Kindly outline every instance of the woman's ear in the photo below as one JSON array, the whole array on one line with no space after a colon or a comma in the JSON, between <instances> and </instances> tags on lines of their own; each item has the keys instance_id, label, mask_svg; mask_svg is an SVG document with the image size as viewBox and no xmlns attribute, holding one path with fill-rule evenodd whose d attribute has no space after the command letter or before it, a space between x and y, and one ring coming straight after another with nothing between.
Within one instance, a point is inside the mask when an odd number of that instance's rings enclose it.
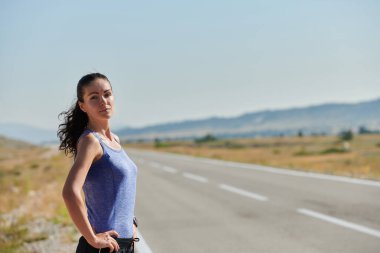
<instances>
[{"instance_id":1,"label":"woman's ear","mask_svg":"<svg viewBox=\"0 0 380 253\"><path fill-rule=\"evenodd\" d=\"M86 113L86 110L84 108L84 104L82 102L78 101L78 105L81 110L85 113Z\"/></svg>"}]
</instances>

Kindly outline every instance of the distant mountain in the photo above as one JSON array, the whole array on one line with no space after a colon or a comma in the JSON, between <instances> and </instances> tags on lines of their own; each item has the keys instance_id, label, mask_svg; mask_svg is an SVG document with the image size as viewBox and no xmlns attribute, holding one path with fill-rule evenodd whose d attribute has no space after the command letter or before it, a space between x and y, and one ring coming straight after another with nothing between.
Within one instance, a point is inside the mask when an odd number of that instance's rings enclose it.
<instances>
[{"instance_id":1,"label":"distant mountain","mask_svg":"<svg viewBox=\"0 0 380 253\"><path fill-rule=\"evenodd\" d=\"M31 144L31 143L18 140L17 140L7 137L0 135L0 147L11 147L19 149L34 147L36 145Z\"/></svg>"},{"instance_id":2,"label":"distant mountain","mask_svg":"<svg viewBox=\"0 0 380 253\"><path fill-rule=\"evenodd\" d=\"M277 110L270 110L248 113L235 117L226 118L218 117L214 117L198 120L188 120L184 121L160 124L139 128L135 128L125 127L115 131L123 141L144 140L153 140L154 138L189 139L200 137L208 134L212 134L220 138L268 136L285 135L294 135L301 131L304 135L315 134L336 134L343 130L351 129L355 131L362 126L372 130L380 130L380 99L358 103L332 103L306 107ZM56 135L56 131L37 128L22 124L8 123L2 123L0 126L0 134L11 138L25 141L35 144L58 144L58 138Z\"/></svg>"},{"instance_id":3,"label":"distant mountain","mask_svg":"<svg viewBox=\"0 0 380 253\"><path fill-rule=\"evenodd\" d=\"M244 114L240 116L227 118L215 117L199 120L192 120L162 124L139 128L128 128L120 129L117 133L122 140L151 140L155 138L186 139L194 138L202 136L206 134L212 134L221 138L232 137L248 137L263 136L286 135L296 135L300 130L304 134L336 134L343 130L351 129L355 132L359 127L363 126L369 129L380 130L380 99L358 103L332 103L300 108L295 108L280 110L268 110Z\"/></svg>"},{"instance_id":4,"label":"distant mountain","mask_svg":"<svg viewBox=\"0 0 380 253\"><path fill-rule=\"evenodd\" d=\"M58 138L55 131L51 130L43 129L23 124L15 123L0 123L0 134L9 138L25 141L30 143L39 145L42 144L49 144L58 143Z\"/></svg>"}]
</instances>

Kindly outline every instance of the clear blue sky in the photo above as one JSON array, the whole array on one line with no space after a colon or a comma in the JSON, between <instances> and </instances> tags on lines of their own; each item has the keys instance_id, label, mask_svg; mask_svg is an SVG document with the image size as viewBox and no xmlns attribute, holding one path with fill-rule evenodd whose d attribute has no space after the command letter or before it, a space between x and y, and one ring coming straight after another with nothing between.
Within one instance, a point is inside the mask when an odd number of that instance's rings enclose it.
<instances>
[{"instance_id":1,"label":"clear blue sky","mask_svg":"<svg viewBox=\"0 0 380 253\"><path fill-rule=\"evenodd\" d=\"M116 98L116 112L111 122L113 127L128 126L134 127L188 119L198 119L213 116L236 116L243 113L261 110L320 104L327 102L358 102L380 97L380 1L319 0L307 1L239 1L205 0L179 1L8 1L0 1L0 123L17 122L49 129L56 129L58 124L57 113L67 109L74 101L77 82L82 75L96 71L106 74L112 83Z\"/></svg>"}]
</instances>

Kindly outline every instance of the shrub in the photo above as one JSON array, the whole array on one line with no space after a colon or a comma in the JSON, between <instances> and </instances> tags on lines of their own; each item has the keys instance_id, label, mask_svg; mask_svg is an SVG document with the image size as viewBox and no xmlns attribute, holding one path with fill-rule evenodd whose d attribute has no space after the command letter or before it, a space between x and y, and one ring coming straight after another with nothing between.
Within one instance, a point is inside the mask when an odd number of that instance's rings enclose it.
<instances>
[{"instance_id":1,"label":"shrub","mask_svg":"<svg viewBox=\"0 0 380 253\"><path fill-rule=\"evenodd\" d=\"M218 139L214 136L210 134L209 134L205 135L206 136L200 138L196 138L194 141L196 142L194 143L199 143L212 142L217 140Z\"/></svg>"},{"instance_id":2,"label":"shrub","mask_svg":"<svg viewBox=\"0 0 380 253\"><path fill-rule=\"evenodd\" d=\"M340 132L338 136L340 140L344 141L348 141L352 140L354 136L352 131L350 130L346 130L348 131L344 131Z\"/></svg>"},{"instance_id":3,"label":"shrub","mask_svg":"<svg viewBox=\"0 0 380 253\"><path fill-rule=\"evenodd\" d=\"M320 154L324 154L339 153L343 153L348 152L348 151L344 149L338 148L332 147L334 148L329 148L324 150L320 152Z\"/></svg>"}]
</instances>

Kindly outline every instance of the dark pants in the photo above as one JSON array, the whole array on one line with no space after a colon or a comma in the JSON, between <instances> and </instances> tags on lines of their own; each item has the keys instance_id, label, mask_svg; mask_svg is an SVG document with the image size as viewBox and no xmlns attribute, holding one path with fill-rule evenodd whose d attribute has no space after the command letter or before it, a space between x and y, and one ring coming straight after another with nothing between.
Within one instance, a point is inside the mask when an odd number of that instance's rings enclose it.
<instances>
[{"instance_id":1,"label":"dark pants","mask_svg":"<svg viewBox=\"0 0 380 253\"><path fill-rule=\"evenodd\" d=\"M109 248L104 248L100 249L100 250L91 246L86 240L83 236L81 236L76 250L76 253L107 253L109 252ZM121 253L133 253L134 251L134 241L138 241L138 238L132 239L134 238L115 238L120 247L119 251L114 251L112 252Z\"/></svg>"}]
</instances>

